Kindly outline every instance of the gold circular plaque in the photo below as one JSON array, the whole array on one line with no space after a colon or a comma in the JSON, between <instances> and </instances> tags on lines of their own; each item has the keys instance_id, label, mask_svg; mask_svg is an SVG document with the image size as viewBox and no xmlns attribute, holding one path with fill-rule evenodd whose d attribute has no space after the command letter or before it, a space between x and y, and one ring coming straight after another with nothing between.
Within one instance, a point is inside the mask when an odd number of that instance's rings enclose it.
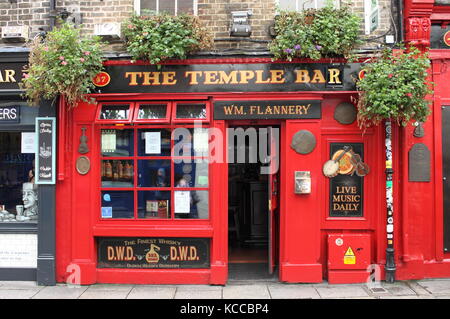
<instances>
[{"instance_id":1,"label":"gold circular plaque","mask_svg":"<svg viewBox=\"0 0 450 319\"><path fill-rule=\"evenodd\" d=\"M83 175L87 174L90 170L90 161L88 157L84 156L79 156L76 162L76 169L79 174Z\"/></svg>"}]
</instances>

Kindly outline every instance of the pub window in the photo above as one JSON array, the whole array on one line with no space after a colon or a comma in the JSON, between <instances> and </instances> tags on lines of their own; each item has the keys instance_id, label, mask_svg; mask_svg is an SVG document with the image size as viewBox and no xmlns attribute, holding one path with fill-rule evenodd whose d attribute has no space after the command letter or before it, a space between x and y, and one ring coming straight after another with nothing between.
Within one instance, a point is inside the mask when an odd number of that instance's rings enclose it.
<instances>
[{"instance_id":1,"label":"pub window","mask_svg":"<svg viewBox=\"0 0 450 319\"><path fill-rule=\"evenodd\" d=\"M38 219L38 199L37 186L34 182L35 178L34 165L35 155L33 150L34 140L32 132L6 132L0 132L0 222L27 222L36 223Z\"/></svg>"},{"instance_id":2,"label":"pub window","mask_svg":"<svg viewBox=\"0 0 450 319\"><path fill-rule=\"evenodd\" d=\"M171 125L143 125L139 126L104 126L100 128L101 144L101 193L101 219L132 219L136 220L149 219L209 219L209 174L208 151L209 129L190 126L178 127Z\"/></svg>"},{"instance_id":3,"label":"pub window","mask_svg":"<svg viewBox=\"0 0 450 319\"><path fill-rule=\"evenodd\" d=\"M180 122L185 123L197 121L205 122L209 121L210 114L208 105L204 103L177 103L174 105L174 109L172 117L172 122Z\"/></svg>"},{"instance_id":4,"label":"pub window","mask_svg":"<svg viewBox=\"0 0 450 319\"><path fill-rule=\"evenodd\" d=\"M147 11L151 11L159 13L165 12L172 15L176 15L184 13L188 14L197 15L197 0L135 0L134 3L135 12L138 14L143 14Z\"/></svg>"},{"instance_id":5,"label":"pub window","mask_svg":"<svg viewBox=\"0 0 450 319\"><path fill-rule=\"evenodd\" d=\"M328 1L329 0L278 0L278 6L281 10L294 11L300 11L308 9L319 9L325 7ZM335 0L331 1L335 7L338 8L339 6L339 1Z\"/></svg>"},{"instance_id":6,"label":"pub window","mask_svg":"<svg viewBox=\"0 0 450 319\"><path fill-rule=\"evenodd\" d=\"M137 103L134 118L134 122L150 123L153 122L162 123L162 122L166 123L170 122L171 108L167 104L153 103Z\"/></svg>"},{"instance_id":7,"label":"pub window","mask_svg":"<svg viewBox=\"0 0 450 319\"><path fill-rule=\"evenodd\" d=\"M106 104L106 103L100 105L97 112L96 121L100 123L106 123L110 122L119 123L130 123L132 118L132 105L130 104L110 103Z\"/></svg>"}]
</instances>

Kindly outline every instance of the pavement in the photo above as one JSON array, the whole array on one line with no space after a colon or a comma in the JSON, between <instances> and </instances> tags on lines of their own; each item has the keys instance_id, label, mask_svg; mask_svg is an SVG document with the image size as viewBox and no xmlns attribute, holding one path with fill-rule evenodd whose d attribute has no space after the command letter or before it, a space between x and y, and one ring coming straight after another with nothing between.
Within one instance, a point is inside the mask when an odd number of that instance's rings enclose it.
<instances>
[{"instance_id":1,"label":"pavement","mask_svg":"<svg viewBox=\"0 0 450 319\"><path fill-rule=\"evenodd\" d=\"M38 286L35 282L15 281L0 281L0 299L348 299L450 299L450 278L444 279L430 279L414 281L399 281L392 284L381 282L376 285L370 286L366 284L329 284L325 282L318 284L290 284L273 281L253 281L243 280L229 281L226 286L196 285L140 285L98 284L87 286L77 286L62 284L54 286Z\"/></svg>"}]
</instances>

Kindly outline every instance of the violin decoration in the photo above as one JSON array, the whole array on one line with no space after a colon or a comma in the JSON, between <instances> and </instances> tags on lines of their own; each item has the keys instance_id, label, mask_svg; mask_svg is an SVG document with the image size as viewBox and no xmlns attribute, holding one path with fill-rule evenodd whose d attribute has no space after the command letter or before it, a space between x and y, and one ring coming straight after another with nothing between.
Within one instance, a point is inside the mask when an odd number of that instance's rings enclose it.
<instances>
[{"instance_id":1,"label":"violin decoration","mask_svg":"<svg viewBox=\"0 0 450 319\"><path fill-rule=\"evenodd\" d=\"M348 175L352 176L356 173L357 176L362 177L366 175L370 172L370 168L367 164L363 162L360 155L354 152L351 146L344 146L344 148L335 152L330 160L325 163L323 167L323 174L327 177L331 178L336 176L339 174L344 175Z\"/></svg>"},{"instance_id":2,"label":"violin decoration","mask_svg":"<svg viewBox=\"0 0 450 319\"><path fill-rule=\"evenodd\" d=\"M89 152L89 148L87 144L87 136L85 135L86 129L86 127L82 127L82 134L80 138L80 142L79 146L78 151L80 154L85 154Z\"/></svg>"}]
</instances>

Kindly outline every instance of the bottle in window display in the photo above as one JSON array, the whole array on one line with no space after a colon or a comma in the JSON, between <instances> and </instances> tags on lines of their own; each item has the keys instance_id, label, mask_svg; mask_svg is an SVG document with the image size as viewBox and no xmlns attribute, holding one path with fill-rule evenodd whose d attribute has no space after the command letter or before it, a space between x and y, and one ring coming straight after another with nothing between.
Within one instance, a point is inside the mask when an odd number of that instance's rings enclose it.
<instances>
[{"instance_id":1,"label":"bottle in window display","mask_svg":"<svg viewBox=\"0 0 450 319\"><path fill-rule=\"evenodd\" d=\"M120 162L119 160L118 167L118 176L119 180L123 180L124 176L123 177L124 173L123 175L124 171L124 167L121 160Z\"/></svg>"},{"instance_id":2,"label":"bottle in window display","mask_svg":"<svg viewBox=\"0 0 450 319\"><path fill-rule=\"evenodd\" d=\"M118 161L113 161L113 169L112 167L113 175L113 179L114 181L118 181L119 179L118 165Z\"/></svg>"},{"instance_id":3,"label":"bottle in window display","mask_svg":"<svg viewBox=\"0 0 450 319\"><path fill-rule=\"evenodd\" d=\"M107 180L111 180L113 175L112 170L112 166L110 162L111 161L107 161L105 165L105 176Z\"/></svg>"}]
</instances>

